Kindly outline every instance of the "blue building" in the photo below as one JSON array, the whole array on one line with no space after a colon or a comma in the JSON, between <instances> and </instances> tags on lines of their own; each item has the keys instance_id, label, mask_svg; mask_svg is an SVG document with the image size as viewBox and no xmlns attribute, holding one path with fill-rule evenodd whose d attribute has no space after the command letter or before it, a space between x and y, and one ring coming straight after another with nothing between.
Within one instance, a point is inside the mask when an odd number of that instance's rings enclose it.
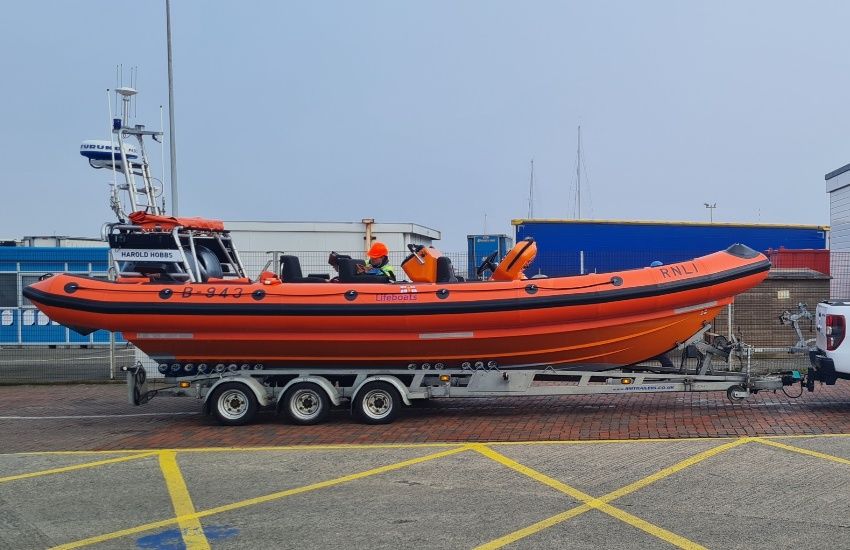
<instances>
[{"instance_id":1,"label":"blue building","mask_svg":"<svg viewBox=\"0 0 850 550\"><path fill-rule=\"evenodd\" d=\"M477 269L481 262L493 252L498 252L498 257L502 258L509 252L513 245L513 241L508 235L500 234L480 234L478 235L468 235L467 268L467 279L472 280L477 278Z\"/></svg>"},{"instance_id":2,"label":"blue building","mask_svg":"<svg viewBox=\"0 0 850 550\"><path fill-rule=\"evenodd\" d=\"M44 274L65 272L104 278L108 277L108 247L87 247L83 248L4 246L0 248L0 345L81 345L104 344L109 342L109 333L102 330L83 336L51 320L22 296L22 288L36 281ZM118 341L124 342L119 336Z\"/></svg>"},{"instance_id":3,"label":"blue building","mask_svg":"<svg viewBox=\"0 0 850 550\"><path fill-rule=\"evenodd\" d=\"M685 260L725 249L732 244L741 243L762 252L772 249L826 249L829 226L761 224L588 220L513 219L517 243L530 235L538 243L538 256L526 273L530 275L541 273L551 276L596 272L604 272L648 266L653 261L669 263Z\"/></svg>"}]
</instances>

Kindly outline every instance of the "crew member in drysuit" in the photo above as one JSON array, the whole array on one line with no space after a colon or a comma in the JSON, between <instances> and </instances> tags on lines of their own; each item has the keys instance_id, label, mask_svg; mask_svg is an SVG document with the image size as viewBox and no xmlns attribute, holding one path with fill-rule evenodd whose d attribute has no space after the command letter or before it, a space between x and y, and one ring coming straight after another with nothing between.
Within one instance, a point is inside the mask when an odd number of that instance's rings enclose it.
<instances>
[{"instance_id":1,"label":"crew member in drysuit","mask_svg":"<svg viewBox=\"0 0 850 550\"><path fill-rule=\"evenodd\" d=\"M367 262L362 273L372 275L386 275L390 281L395 281L396 277L393 268L389 263L388 254L388 247L383 243L378 241L373 244L367 253Z\"/></svg>"}]
</instances>

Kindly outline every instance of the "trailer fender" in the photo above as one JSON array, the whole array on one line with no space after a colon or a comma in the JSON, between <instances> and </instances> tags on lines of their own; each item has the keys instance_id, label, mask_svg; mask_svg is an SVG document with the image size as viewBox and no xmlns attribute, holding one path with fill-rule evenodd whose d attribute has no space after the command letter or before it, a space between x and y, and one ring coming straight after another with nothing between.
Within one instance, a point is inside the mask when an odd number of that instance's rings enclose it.
<instances>
[{"instance_id":1,"label":"trailer fender","mask_svg":"<svg viewBox=\"0 0 850 550\"><path fill-rule=\"evenodd\" d=\"M380 375L366 378L353 392L351 398L351 403L353 404L358 394L364 385L372 382L379 381L387 382L393 385L399 393L404 404L408 406L411 404L408 393L408 388L399 380L395 376Z\"/></svg>"},{"instance_id":2,"label":"trailer fender","mask_svg":"<svg viewBox=\"0 0 850 550\"><path fill-rule=\"evenodd\" d=\"M260 407L267 407L270 402L264 387L261 383L252 377L244 376L235 376L231 377L224 377L219 380L210 387L206 394L202 410L209 415L211 405L210 401L210 397L215 393L215 389L220 385L224 383L240 383L244 384L250 388L256 397Z\"/></svg>"},{"instance_id":3,"label":"trailer fender","mask_svg":"<svg viewBox=\"0 0 850 550\"><path fill-rule=\"evenodd\" d=\"M281 402L286 392L292 385L303 382L315 383L325 391L333 406L338 406L341 402L338 390L324 377L316 376L301 376L292 380L284 386L277 398L276 407L279 412L282 403Z\"/></svg>"}]
</instances>

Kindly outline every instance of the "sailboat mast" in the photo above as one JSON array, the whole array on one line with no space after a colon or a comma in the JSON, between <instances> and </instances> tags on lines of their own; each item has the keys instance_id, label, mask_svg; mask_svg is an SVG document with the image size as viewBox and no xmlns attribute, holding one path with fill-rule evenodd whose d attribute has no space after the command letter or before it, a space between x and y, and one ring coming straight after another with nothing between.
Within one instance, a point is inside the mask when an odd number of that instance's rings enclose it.
<instances>
[{"instance_id":1,"label":"sailboat mast","mask_svg":"<svg viewBox=\"0 0 850 550\"><path fill-rule=\"evenodd\" d=\"M530 164L531 165L530 176L530 180L528 206L528 218L533 220L534 214L533 210L534 206L534 161L532 158Z\"/></svg>"},{"instance_id":2,"label":"sailboat mast","mask_svg":"<svg viewBox=\"0 0 850 550\"><path fill-rule=\"evenodd\" d=\"M581 128L579 124L578 129L578 138L576 167L577 187L577 219L581 219Z\"/></svg>"}]
</instances>

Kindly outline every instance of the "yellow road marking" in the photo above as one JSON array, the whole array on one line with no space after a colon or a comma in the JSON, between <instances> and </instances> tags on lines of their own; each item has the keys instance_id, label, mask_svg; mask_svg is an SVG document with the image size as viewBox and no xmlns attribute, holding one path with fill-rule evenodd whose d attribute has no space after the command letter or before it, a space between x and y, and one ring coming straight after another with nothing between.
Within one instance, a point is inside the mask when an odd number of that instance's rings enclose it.
<instances>
[{"instance_id":1,"label":"yellow road marking","mask_svg":"<svg viewBox=\"0 0 850 550\"><path fill-rule=\"evenodd\" d=\"M178 518L187 516L195 513L195 509L180 469L176 459L176 453L172 451L166 451L159 454L159 462L172 502L175 514ZM196 518L190 518L178 521L182 537L187 550L210 550L209 544L200 521Z\"/></svg>"},{"instance_id":2,"label":"yellow road marking","mask_svg":"<svg viewBox=\"0 0 850 550\"><path fill-rule=\"evenodd\" d=\"M799 447L759 438L753 438L753 440L766 445L818 458L847 465L850 465L850 460L832 455L827 454Z\"/></svg>"},{"instance_id":3,"label":"yellow road marking","mask_svg":"<svg viewBox=\"0 0 850 550\"><path fill-rule=\"evenodd\" d=\"M14 475L0 478L0 483L22 479L38 477L42 476L62 473L105 465L144 458L156 455L156 452L146 452L138 454L108 459L80 464L50 469L27 473Z\"/></svg>"},{"instance_id":4,"label":"yellow road marking","mask_svg":"<svg viewBox=\"0 0 850 550\"><path fill-rule=\"evenodd\" d=\"M733 448L754 440L748 437L738 439L702 452L683 460L676 464L605 495L596 500L603 503L608 503L638 490L706 459L715 456ZM591 505L585 501L585 504L566 511L494 540L477 548L482 549L493 549L501 547L526 537L591 510Z\"/></svg>"},{"instance_id":5,"label":"yellow road marking","mask_svg":"<svg viewBox=\"0 0 850 550\"><path fill-rule=\"evenodd\" d=\"M606 502L613 501L643 488L653 483L705 460L730 450L737 447L753 441L753 438L747 437L743 437L736 440L720 445L699 453L683 460L669 467L663 469L657 472L605 495L600 498Z\"/></svg>"},{"instance_id":6,"label":"yellow road marking","mask_svg":"<svg viewBox=\"0 0 850 550\"><path fill-rule=\"evenodd\" d=\"M519 463L483 445L475 445L471 447L479 453L503 465L546 485L562 492L583 503L582 510L567 516L572 510L558 515L561 522L593 508L598 510L656 537L683 549L694 550L705 550L702 546L692 541L615 507L600 499L595 498L590 495ZM477 548L486 549L498 548L519 539L508 534L509 540L498 539ZM546 527L541 527L524 535L527 536ZM552 523L545 526L555 525Z\"/></svg>"},{"instance_id":7,"label":"yellow road marking","mask_svg":"<svg viewBox=\"0 0 850 550\"><path fill-rule=\"evenodd\" d=\"M469 450L470 446L463 446L427 455L337 478L300 487L277 492L254 498L248 499L202 511L184 515L173 518L149 523L126 529L92 537L57 546L53 550L63 550L82 547L167 526L192 519L198 519L254 505L268 502L303 493L337 485L379 474L401 469L421 463L455 454Z\"/></svg>"}]
</instances>

